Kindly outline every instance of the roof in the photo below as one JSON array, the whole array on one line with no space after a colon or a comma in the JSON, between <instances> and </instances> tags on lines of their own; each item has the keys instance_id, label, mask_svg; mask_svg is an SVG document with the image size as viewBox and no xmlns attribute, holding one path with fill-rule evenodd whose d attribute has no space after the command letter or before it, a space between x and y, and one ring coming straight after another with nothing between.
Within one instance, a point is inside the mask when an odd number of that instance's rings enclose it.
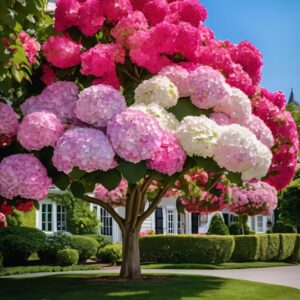
<instances>
[{"instance_id":1,"label":"roof","mask_svg":"<svg viewBox=\"0 0 300 300\"><path fill-rule=\"evenodd\" d=\"M299 105L299 104L296 99L294 95L293 89L291 89L291 92L289 97L288 104L292 103L298 105Z\"/></svg>"}]
</instances>

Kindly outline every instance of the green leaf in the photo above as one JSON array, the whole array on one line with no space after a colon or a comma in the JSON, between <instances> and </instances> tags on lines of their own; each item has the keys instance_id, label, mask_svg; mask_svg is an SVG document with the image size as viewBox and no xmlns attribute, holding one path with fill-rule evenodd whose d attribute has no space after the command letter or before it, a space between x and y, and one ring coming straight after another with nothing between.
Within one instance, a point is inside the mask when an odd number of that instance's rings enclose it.
<instances>
[{"instance_id":1,"label":"green leaf","mask_svg":"<svg viewBox=\"0 0 300 300\"><path fill-rule=\"evenodd\" d=\"M163 180L167 178L168 176L168 175L157 172L159 171L151 170L147 170L147 174L152 178L159 180Z\"/></svg>"},{"instance_id":2,"label":"green leaf","mask_svg":"<svg viewBox=\"0 0 300 300\"><path fill-rule=\"evenodd\" d=\"M147 170L146 165L146 161L142 161L138 163L135 164L124 160L120 160L118 168L119 170L125 179L130 183L136 183L143 178L146 174Z\"/></svg>"},{"instance_id":3,"label":"green leaf","mask_svg":"<svg viewBox=\"0 0 300 300\"><path fill-rule=\"evenodd\" d=\"M229 172L228 173L226 176L227 179L232 183L234 183L238 185L239 186L243 185L242 184L241 173L237 173Z\"/></svg>"},{"instance_id":4,"label":"green leaf","mask_svg":"<svg viewBox=\"0 0 300 300\"><path fill-rule=\"evenodd\" d=\"M34 206L36 210L39 210L40 206L38 201L34 200L33 203Z\"/></svg>"},{"instance_id":5,"label":"green leaf","mask_svg":"<svg viewBox=\"0 0 300 300\"><path fill-rule=\"evenodd\" d=\"M208 115L210 115L211 111L209 110L202 110L192 104L191 100L188 98L182 98L180 99L179 99L176 105L168 109L168 111L174 114L178 120L179 121L181 121L184 117L189 116L199 116L203 114Z\"/></svg>"},{"instance_id":6,"label":"green leaf","mask_svg":"<svg viewBox=\"0 0 300 300\"><path fill-rule=\"evenodd\" d=\"M185 211L185 206L181 203L181 199L179 196L176 200L176 208L178 213L184 213Z\"/></svg>"},{"instance_id":7,"label":"green leaf","mask_svg":"<svg viewBox=\"0 0 300 300\"><path fill-rule=\"evenodd\" d=\"M198 156L193 156L198 166L205 169L206 171L215 173L219 174L224 172L225 170L224 168L220 168L218 164L211 158L206 158Z\"/></svg>"},{"instance_id":8,"label":"green leaf","mask_svg":"<svg viewBox=\"0 0 300 300\"><path fill-rule=\"evenodd\" d=\"M83 184L82 184L78 182L73 182L70 187L70 189L75 198L80 198L84 195L85 191Z\"/></svg>"},{"instance_id":9,"label":"green leaf","mask_svg":"<svg viewBox=\"0 0 300 300\"><path fill-rule=\"evenodd\" d=\"M12 74L15 80L20 83L22 80L24 76L24 72L21 70L19 70L13 65L11 69Z\"/></svg>"},{"instance_id":10,"label":"green leaf","mask_svg":"<svg viewBox=\"0 0 300 300\"><path fill-rule=\"evenodd\" d=\"M71 173L70 174L70 175L74 181L79 181L79 179L83 177L86 172L81 170L77 167L74 167Z\"/></svg>"},{"instance_id":11,"label":"green leaf","mask_svg":"<svg viewBox=\"0 0 300 300\"><path fill-rule=\"evenodd\" d=\"M0 42L0 62L4 63L5 64L9 61L10 55L10 53L8 49L6 49L6 48L2 42Z\"/></svg>"},{"instance_id":12,"label":"green leaf","mask_svg":"<svg viewBox=\"0 0 300 300\"><path fill-rule=\"evenodd\" d=\"M57 172L53 178L53 182L57 188L58 187L61 190L66 190L70 183L69 176L61 172Z\"/></svg>"}]
</instances>

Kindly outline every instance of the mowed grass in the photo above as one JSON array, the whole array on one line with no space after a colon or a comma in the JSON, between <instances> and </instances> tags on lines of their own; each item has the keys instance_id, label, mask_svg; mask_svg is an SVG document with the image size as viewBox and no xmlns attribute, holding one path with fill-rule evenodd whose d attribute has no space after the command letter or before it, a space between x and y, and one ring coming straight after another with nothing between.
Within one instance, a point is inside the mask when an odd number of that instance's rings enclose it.
<instances>
[{"instance_id":1,"label":"mowed grass","mask_svg":"<svg viewBox=\"0 0 300 300\"><path fill-rule=\"evenodd\" d=\"M287 266L291 266L296 264L285 263L283 262L244 262L242 263L225 263L213 265L211 264L197 264L193 263L189 264L190 263L176 264L150 264L142 265L142 268L147 269L203 269L207 270L212 269L220 270L229 269L237 269L258 268L280 267Z\"/></svg>"},{"instance_id":2,"label":"mowed grass","mask_svg":"<svg viewBox=\"0 0 300 300\"><path fill-rule=\"evenodd\" d=\"M129 282L95 282L89 281L89 279L101 277L97 275L57 275L48 277L13 279L0 279L0 299L15 300L27 299L30 300L96 300L115 299L138 300L145 300L149 299L158 300L193 300L197 299L224 300L264 300L268 299L277 300L300 300L300 290L287 287L237 280L204 276L170 276L163 280L151 281Z\"/></svg>"}]
</instances>

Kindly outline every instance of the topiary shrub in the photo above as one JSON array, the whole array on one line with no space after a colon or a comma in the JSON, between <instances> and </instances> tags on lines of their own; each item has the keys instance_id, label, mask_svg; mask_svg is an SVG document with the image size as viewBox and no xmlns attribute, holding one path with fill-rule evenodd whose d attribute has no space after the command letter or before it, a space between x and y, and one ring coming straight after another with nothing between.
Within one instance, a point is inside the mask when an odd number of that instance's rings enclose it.
<instances>
[{"instance_id":1,"label":"topiary shrub","mask_svg":"<svg viewBox=\"0 0 300 300\"><path fill-rule=\"evenodd\" d=\"M233 222L235 223L231 223L231 225L229 227L229 233L232 235L242 235L243 231L242 233L242 226L240 222ZM249 224L244 224L244 233L245 235L249 235L250 233L250 229L248 225Z\"/></svg>"},{"instance_id":2,"label":"topiary shrub","mask_svg":"<svg viewBox=\"0 0 300 300\"><path fill-rule=\"evenodd\" d=\"M41 231L37 229L24 227L12 226L0 229L0 249L3 254L3 263L5 266L12 265L21 265L25 263L28 258L32 253L37 252L42 248L44 244L46 239L46 235Z\"/></svg>"},{"instance_id":3,"label":"topiary shrub","mask_svg":"<svg viewBox=\"0 0 300 300\"><path fill-rule=\"evenodd\" d=\"M110 245L106 245L104 248L98 250L97 256L101 261L107 263L111 263L116 264L116 263L121 261L122 257L122 245L118 244L114 244Z\"/></svg>"},{"instance_id":4,"label":"topiary shrub","mask_svg":"<svg viewBox=\"0 0 300 300\"><path fill-rule=\"evenodd\" d=\"M235 262L239 262L254 261L258 259L259 255L259 247L260 245L258 236L254 235L250 235L246 236L242 235L244 236L234 236L235 242L235 246L231 259Z\"/></svg>"},{"instance_id":5,"label":"topiary shrub","mask_svg":"<svg viewBox=\"0 0 300 300\"><path fill-rule=\"evenodd\" d=\"M279 234L268 234L268 246L267 250L266 259L268 261L275 261L279 255L280 239L280 238Z\"/></svg>"},{"instance_id":6,"label":"topiary shrub","mask_svg":"<svg viewBox=\"0 0 300 300\"><path fill-rule=\"evenodd\" d=\"M64 249L71 248L71 241L70 237L65 234L61 232L60 232L51 236L47 236L46 240L43 246L38 252L39 257L42 263L47 264L52 264L56 262L56 260L57 252Z\"/></svg>"},{"instance_id":7,"label":"topiary shrub","mask_svg":"<svg viewBox=\"0 0 300 300\"><path fill-rule=\"evenodd\" d=\"M280 240L279 251L277 259L279 261L284 261L288 259L293 253L295 246L296 238L296 234L280 234Z\"/></svg>"},{"instance_id":8,"label":"topiary shrub","mask_svg":"<svg viewBox=\"0 0 300 300\"><path fill-rule=\"evenodd\" d=\"M299 234L296 236L295 245L292 256L291 255L291 260L295 262L299 262L300 264L300 236Z\"/></svg>"},{"instance_id":9,"label":"topiary shrub","mask_svg":"<svg viewBox=\"0 0 300 300\"><path fill-rule=\"evenodd\" d=\"M223 235L229 235L229 231L224 221L222 216L219 214L215 214L212 218L208 231L208 234Z\"/></svg>"},{"instance_id":10,"label":"topiary shrub","mask_svg":"<svg viewBox=\"0 0 300 300\"><path fill-rule=\"evenodd\" d=\"M274 225L272 231L274 233L295 233L295 230L292 225L285 223L282 221L277 221Z\"/></svg>"},{"instance_id":11,"label":"topiary shrub","mask_svg":"<svg viewBox=\"0 0 300 300\"><path fill-rule=\"evenodd\" d=\"M84 236L71 236L70 239L70 243L72 248L78 250L79 252L79 261L83 261L92 257L96 256L98 248L99 248L99 244L95 238Z\"/></svg>"},{"instance_id":12,"label":"topiary shrub","mask_svg":"<svg viewBox=\"0 0 300 300\"><path fill-rule=\"evenodd\" d=\"M267 234L260 234L256 236L259 238L259 251L258 260L263 261L267 261L267 254L268 248L269 238Z\"/></svg>"},{"instance_id":13,"label":"topiary shrub","mask_svg":"<svg viewBox=\"0 0 300 300\"><path fill-rule=\"evenodd\" d=\"M62 249L64 250L59 250L57 253L57 264L60 266L68 266L77 265L79 260L79 253L77 250L73 249Z\"/></svg>"},{"instance_id":14,"label":"topiary shrub","mask_svg":"<svg viewBox=\"0 0 300 300\"><path fill-rule=\"evenodd\" d=\"M140 238L140 243L141 261L146 262L171 263L205 263L209 264L222 263L228 261L230 258L234 248L234 238L231 236L212 236L170 235L155 235Z\"/></svg>"}]
</instances>

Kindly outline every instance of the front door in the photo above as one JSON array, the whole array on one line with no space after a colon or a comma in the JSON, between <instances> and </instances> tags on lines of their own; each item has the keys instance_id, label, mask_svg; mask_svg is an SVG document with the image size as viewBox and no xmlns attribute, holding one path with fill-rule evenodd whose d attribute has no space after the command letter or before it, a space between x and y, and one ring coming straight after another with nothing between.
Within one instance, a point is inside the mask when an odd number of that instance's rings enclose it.
<instances>
[{"instance_id":1,"label":"front door","mask_svg":"<svg viewBox=\"0 0 300 300\"><path fill-rule=\"evenodd\" d=\"M199 213L192 213L192 234L198 234L199 232Z\"/></svg>"}]
</instances>

